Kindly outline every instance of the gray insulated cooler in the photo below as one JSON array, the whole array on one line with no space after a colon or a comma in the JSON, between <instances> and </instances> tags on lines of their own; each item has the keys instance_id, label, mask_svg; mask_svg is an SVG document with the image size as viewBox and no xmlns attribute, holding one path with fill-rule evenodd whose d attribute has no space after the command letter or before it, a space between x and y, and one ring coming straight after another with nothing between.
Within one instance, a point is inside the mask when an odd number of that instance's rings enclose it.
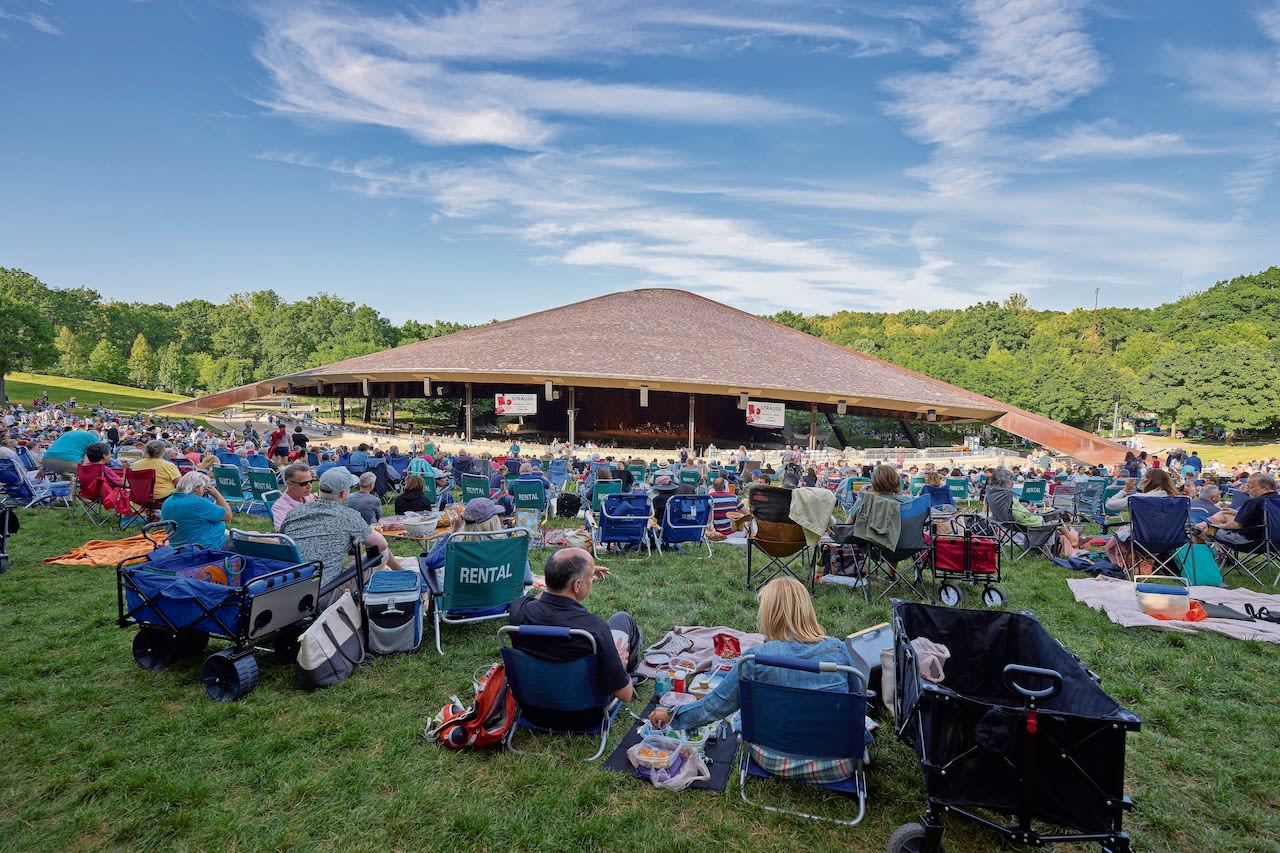
<instances>
[{"instance_id":1,"label":"gray insulated cooler","mask_svg":"<svg viewBox=\"0 0 1280 853\"><path fill-rule=\"evenodd\" d=\"M415 571L380 570L372 574L365 587L364 606L368 629L368 642L370 650L378 655L415 651L420 644L423 628L423 607L420 577Z\"/></svg>"}]
</instances>

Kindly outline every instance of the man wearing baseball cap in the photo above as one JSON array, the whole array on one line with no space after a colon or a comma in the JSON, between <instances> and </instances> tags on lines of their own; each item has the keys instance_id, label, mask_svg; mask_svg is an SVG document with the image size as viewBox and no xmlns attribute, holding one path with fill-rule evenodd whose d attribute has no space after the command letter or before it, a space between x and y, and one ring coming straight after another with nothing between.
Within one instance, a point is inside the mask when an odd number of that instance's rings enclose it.
<instances>
[{"instance_id":1,"label":"man wearing baseball cap","mask_svg":"<svg viewBox=\"0 0 1280 853\"><path fill-rule=\"evenodd\" d=\"M580 548L563 548L549 555L545 565L546 590L537 597L518 597L510 606L509 623L513 625L540 625L582 629L591 633L596 643L598 667L597 682L602 693L612 695L625 702L632 698L634 691L632 676L640 661L644 634L625 610L614 613L607 621L587 610L582 603L589 595L594 582L609 575L609 568L596 565L591 552ZM574 637L567 640L551 638L525 638L519 640L518 647L537 657L554 661L572 660L590 654L590 647L585 640ZM575 715L558 712L554 719L530 719L536 724L562 728L585 728L599 721L599 709L592 709ZM523 709L534 714L536 709Z\"/></svg>"},{"instance_id":2,"label":"man wearing baseball cap","mask_svg":"<svg viewBox=\"0 0 1280 853\"><path fill-rule=\"evenodd\" d=\"M323 565L321 581L322 588L343 572L347 555L353 543L361 543L385 556L385 565L392 570L401 570L402 566L390 550L384 537L372 529L356 510L345 506L346 499L359 481L347 468L339 466L328 470L320 477L317 499L291 508L281 525L280 532L291 537L297 545L304 560L319 560ZM344 584L333 591L332 600L350 586Z\"/></svg>"}]
</instances>

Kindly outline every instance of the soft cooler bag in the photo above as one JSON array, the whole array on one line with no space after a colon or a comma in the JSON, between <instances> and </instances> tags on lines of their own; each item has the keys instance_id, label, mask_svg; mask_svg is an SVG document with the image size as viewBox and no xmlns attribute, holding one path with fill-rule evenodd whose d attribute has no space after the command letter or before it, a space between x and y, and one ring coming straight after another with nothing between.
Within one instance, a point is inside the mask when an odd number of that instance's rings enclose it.
<instances>
[{"instance_id":1,"label":"soft cooler bag","mask_svg":"<svg viewBox=\"0 0 1280 853\"><path fill-rule=\"evenodd\" d=\"M421 642L424 617L420 576L414 571L380 570L372 574L365 586L364 605L370 651L377 654L388 654L415 651Z\"/></svg>"}]
</instances>

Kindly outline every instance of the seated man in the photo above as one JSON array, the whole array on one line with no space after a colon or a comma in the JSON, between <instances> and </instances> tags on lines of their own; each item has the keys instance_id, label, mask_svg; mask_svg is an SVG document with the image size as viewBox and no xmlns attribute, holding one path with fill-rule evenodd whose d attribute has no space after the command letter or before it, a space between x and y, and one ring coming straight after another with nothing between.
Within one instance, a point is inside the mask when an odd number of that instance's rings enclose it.
<instances>
[{"instance_id":1,"label":"seated man","mask_svg":"<svg viewBox=\"0 0 1280 853\"><path fill-rule=\"evenodd\" d=\"M160 520L176 522L177 527L169 539L169 545L194 544L206 549L219 550L225 548L227 537L226 523L230 521L232 514L230 506L207 475L198 471L191 471L180 477L173 492L161 507Z\"/></svg>"},{"instance_id":2,"label":"seated man","mask_svg":"<svg viewBox=\"0 0 1280 853\"><path fill-rule=\"evenodd\" d=\"M562 548L549 556L545 566L546 590L537 597L521 597L512 602L508 622L513 625L541 625L583 629L591 633L595 640L598 656L597 684L602 694L612 695L625 702L633 697L634 687L631 675L639 664L644 635L625 611L614 613L607 622L586 609L582 603L589 596L594 580L609 575L608 568L596 565L590 552L579 548ZM572 660L591 653L586 643L576 637L566 641L544 638L520 639L517 647L543 659L558 661ZM531 719L535 724L567 729L587 728L599 722L598 709L577 716L561 714L550 720Z\"/></svg>"},{"instance_id":3,"label":"seated man","mask_svg":"<svg viewBox=\"0 0 1280 853\"><path fill-rule=\"evenodd\" d=\"M359 490L351 494L347 501L347 506L356 510L366 522L371 525L377 522L381 517L381 502L373 492L376 484L376 475L372 472L367 471L359 476Z\"/></svg>"},{"instance_id":4,"label":"seated man","mask_svg":"<svg viewBox=\"0 0 1280 853\"><path fill-rule=\"evenodd\" d=\"M279 532L285 519L293 508L314 500L311 489L313 477L310 467L305 461L298 461L289 464L280 472L283 479L283 492L272 506L272 519L275 530Z\"/></svg>"},{"instance_id":5,"label":"seated man","mask_svg":"<svg viewBox=\"0 0 1280 853\"><path fill-rule=\"evenodd\" d=\"M716 477L712 483L712 489L707 495L712 499L713 517L713 528L720 534L727 536L733 532L731 519L727 515L732 512L741 512L742 504L736 495L728 490L727 482L724 477Z\"/></svg>"},{"instance_id":6,"label":"seated man","mask_svg":"<svg viewBox=\"0 0 1280 853\"><path fill-rule=\"evenodd\" d=\"M1275 478L1265 474L1257 473L1250 476L1243 489L1250 496L1238 510L1222 509L1207 522L1196 526L1203 532L1208 524L1218 529L1213 539L1236 548L1251 548L1261 543L1265 536L1265 504L1280 499L1276 491Z\"/></svg>"},{"instance_id":7,"label":"seated man","mask_svg":"<svg viewBox=\"0 0 1280 853\"><path fill-rule=\"evenodd\" d=\"M321 477L316 500L293 507L283 521L279 531L295 540L304 560L319 560L322 564L321 587L342 574L350 548L355 543L361 543L385 556L385 564L389 569L402 570L400 562L390 551L384 536L373 531L356 510L345 505L351 489L360 481L344 467L335 467ZM323 606L340 596L345 589L355 589L354 582L337 587Z\"/></svg>"}]
</instances>

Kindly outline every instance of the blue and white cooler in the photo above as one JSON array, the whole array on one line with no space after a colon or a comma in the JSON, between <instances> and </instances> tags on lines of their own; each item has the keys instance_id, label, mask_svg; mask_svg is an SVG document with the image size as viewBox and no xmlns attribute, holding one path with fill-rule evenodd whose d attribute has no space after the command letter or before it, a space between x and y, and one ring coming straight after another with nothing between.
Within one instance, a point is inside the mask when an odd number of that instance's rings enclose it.
<instances>
[{"instance_id":1,"label":"blue and white cooler","mask_svg":"<svg viewBox=\"0 0 1280 853\"><path fill-rule=\"evenodd\" d=\"M368 628L368 643L371 652L378 654L389 654L416 651L422 638L424 615L420 576L414 571L380 570L372 574L365 586L364 607Z\"/></svg>"}]
</instances>

